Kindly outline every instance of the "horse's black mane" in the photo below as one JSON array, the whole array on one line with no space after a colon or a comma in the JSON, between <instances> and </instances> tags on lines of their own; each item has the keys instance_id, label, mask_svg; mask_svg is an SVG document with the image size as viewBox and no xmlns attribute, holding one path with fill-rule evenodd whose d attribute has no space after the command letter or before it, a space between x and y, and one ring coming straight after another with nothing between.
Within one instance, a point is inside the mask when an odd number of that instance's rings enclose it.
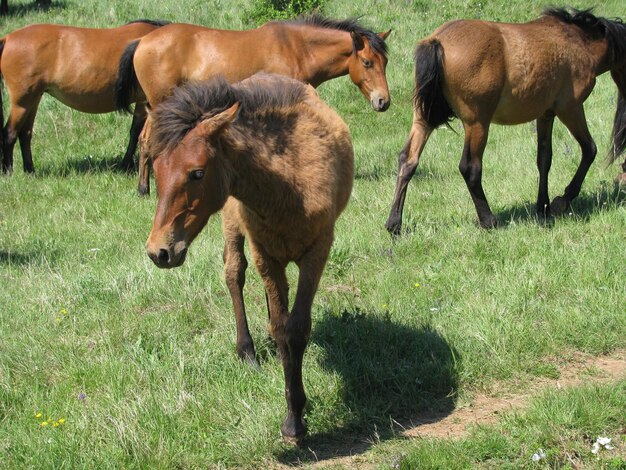
<instances>
[{"instance_id":1,"label":"horse's black mane","mask_svg":"<svg viewBox=\"0 0 626 470\"><path fill-rule=\"evenodd\" d=\"M574 25L591 34L597 35L605 38L609 42L610 60L611 64L618 60L623 60L624 54L626 54L626 26L620 18L609 19L595 16L592 12L593 8L579 10L572 8L560 8L552 7L545 10L542 14L553 17L565 23Z\"/></svg>"},{"instance_id":2,"label":"horse's black mane","mask_svg":"<svg viewBox=\"0 0 626 470\"><path fill-rule=\"evenodd\" d=\"M348 32L353 32L366 37L371 47L380 54L387 56L387 46L384 40L374 32L364 27L358 23L356 18L351 18L343 20L338 20L327 18L319 14L310 14L292 19L279 22L281 23L294 24L299 24L312 26L316 26L321 28L332 29Z\"/></svg>"},{"instance_id":3,"label":"horse's black mane","mask_svg":"<svg viewBox=\"0 0 626 470\"><path fill-rule=\"evenodd\" d=\"M224 111L236 103L240 103L239 114L241 118L251 117L260 112L278 111L301 101L307 89L307 85L293 79L281 76L260 73L242 82L230 84L220 75L204 81L190 81L175 89L172 96L157 106L152 113L151 141L152 151L156 155L177 145L189 131L193 129L201 120Z\"/></svg>"},{"instance_id":4,"label":"horse's black mane","mask_svg":"<svg viewBox=\"0 0 626 470\"><path fill-rule=\"evenodd\" d=\"M171 23L169 22L171 21L163 20L159 20L141 19L130 21L130 22L126 24L143 23L148 24L159 27L164 26Z\"/></svg>"}]
</instances>

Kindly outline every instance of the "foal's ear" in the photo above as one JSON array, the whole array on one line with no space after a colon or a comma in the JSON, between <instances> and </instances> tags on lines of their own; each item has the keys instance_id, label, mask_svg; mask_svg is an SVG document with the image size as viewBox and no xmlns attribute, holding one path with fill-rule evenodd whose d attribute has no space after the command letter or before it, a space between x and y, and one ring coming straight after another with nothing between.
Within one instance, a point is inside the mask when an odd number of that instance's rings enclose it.
<instances>
[{"instance_id":1,"label":"foal's ear","mask_svg":"<svg viewBox=\"0 0 626 470\"><path fill-rule=\"evenodd\" d=\"M240 102L236 102L236 103L227 109L221 112L214 116L205 119L199 124L203 126L204 130L207 134L211 134L219 132L225 127L232 122L237 118L240 106Z\"/></svg>"},{"instance_id":2,"label":"foal's ear","mask_svg":"<svg viewBox=\"0 0 626 470\"><path fill-rule=\"evenodd\" d=\"M391 29L386 32L382 32L378 33L378 35L381 39L386 40L387 38L390 34L392 30L393 29Z\"/></svg>"},{"instance_id":3,"label":"foal's ear","mask_svg":"<svg viewBox=\"0 0 626 470\"><path fill-rule=\"evenodd\" d=\"M358 51L364 49L365 45L363 37L359 34L353 31L350 32L351 36L355 50Z\"/></svg>"}]
</instances>

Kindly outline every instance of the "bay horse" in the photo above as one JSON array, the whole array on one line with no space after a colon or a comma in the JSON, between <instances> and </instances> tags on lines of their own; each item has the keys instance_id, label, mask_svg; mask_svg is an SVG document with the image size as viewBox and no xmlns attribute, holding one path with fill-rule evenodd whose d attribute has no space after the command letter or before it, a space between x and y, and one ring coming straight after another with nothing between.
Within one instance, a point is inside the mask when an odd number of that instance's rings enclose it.
<instances>
[{"instance_id":1,"label":"bay horse","mask_svg":"<svg viewBox=\"0 0 626 470\"><path fill-rule=\"evenodd\" d=\"M142 36L166 24L166 22L141 19L116 28L104 29L80 28L60 25L42 24L31 25L12 32L0 39L0 72L6 83L10 100L9 118L4 129L2 152L2 168L4 173L11 173L13 166L13 148L19 137L25 172L34 173L31 149L32 130L39 103L43 93L47 93L66 105L79 111L91 113L105 113L114 111L114 91L119 61L127 45ZM139 102L134 110L129 143L120 167L131 170L138 137L146 117L145 105ZM0 123L4 123L0 95ZM130 94L129 101L136 102L136 94Z\"/></svg>"},{"instance_id":2,"label":"bay horse","mask_svg":"<svg viewBox=\"0 0 626 470\"><path fill-rule=\"evenodd\" d=\"M352 19L340 21L326 18L319 15L311 15L291 20L270 22L256 29L244 31L219 30L186 24L171 24L149 34L129 45L121 60L116 99L118 109L125 110L130 102L128 98L138 87L142 90L149 105L154 106L170 95L174 87L188 80L198 80L221 74L230 82L239 81L261 71L285 75L317 87L323 82L347 74L376 111L384 111L390 106L390 97L386 79L387 49L385 41L391 31L376 34ZM149 194L149 156L142 151L140 144L138 194Z\"/></svg>"},{"instance_id":3,"label":"bay horse","mask_svg":"<svg viewBox=\"0 0 626 470\"><path fill-rule=\"evenodd\" d=\"M415 172L427 140L434 129L456 117L462 121L465 133L465 142L459 166L475 206L481 228L496 227L496 219L491 211L481 184L482 161L491 122L510 125L537 120L539 188L536 206L538 213L546 216L561 214L579 193L584 178L598 151L586 124L583 104L593 89L597 76L609 70L619 90L619 97L613 132L614 159L626 148L626 107L623 97L626 92L626 26L620 21L596 17L588 10L571 10L551 8L546 10L538 19L524 24L497 23L478 20L459 20L446 23L418 44L415 54L415 83L413 124L406 144L399 156L399 166L394 198L386 227L391 234L400 234L407 185ZM548 175L552 158L552 130L555 116L566 126L580 146L582 153L581 163L563 195L557 197L550 203L548 193Z\"/></svg>"},{"instance_id":4,"label":"bay horse","mask_svg":"<svg viewBox=\"0 0 626 470\"><path fill-rule=\"evenodd\" d=\"M288 414L280 429L285 440L298 443L307 432L302 413L306 400L302 379L302 359L311 332L311 306L332 244L335 221L348 203L353 181L353 152L349 130L339 116L320 99L313 87L287 77L268 74L258 74L232 86L221 76L202 82L190 82L177 89L151 112L150 147L158 190L158 200L153 226L146 245L148 255L159 268L179 267L184 261L190 244L206 224L210 216L221 209L224 238L225 279L233 302L237 328L237 352L240 358L255 363L256 357L245 314L243 291L247 262L244 252L244 239L248 238L251 255L264 283L269 309L269 332L276 342L284 370ZM291 313L288 308L288 286L285 269L292 260L299 268L297 291Z\"/></svg>"}]
</instances>

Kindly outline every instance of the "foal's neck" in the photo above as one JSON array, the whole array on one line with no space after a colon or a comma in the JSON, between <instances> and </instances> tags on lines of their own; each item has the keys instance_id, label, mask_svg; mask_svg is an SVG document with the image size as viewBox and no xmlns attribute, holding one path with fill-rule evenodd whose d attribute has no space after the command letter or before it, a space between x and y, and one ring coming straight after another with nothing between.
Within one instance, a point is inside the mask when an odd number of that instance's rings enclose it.
<instances>
[{"instance_id":1,"label":"foal's neck","mask_svg":"<svg viewBox=\"0 0 626 470\"><path fill-rule=\"evenodd\" d=\"M297 176L293 171L294 167L291 158L285 154L281 155L269 141L274 139L269 135L266 142L261 135L253 136L245 135L236 130L231 129L223 134L223 145L229 164L229 195L234 197L263 219L274 220L295 209L297 205L302 203L302 197L296 183Z\"/></svg>"}]
</instances>

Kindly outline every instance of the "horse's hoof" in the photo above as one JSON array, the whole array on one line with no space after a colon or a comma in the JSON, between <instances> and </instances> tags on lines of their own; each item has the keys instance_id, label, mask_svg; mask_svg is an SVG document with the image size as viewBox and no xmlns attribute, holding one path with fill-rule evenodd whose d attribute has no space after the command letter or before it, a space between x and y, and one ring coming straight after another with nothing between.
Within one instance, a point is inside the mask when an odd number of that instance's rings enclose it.
<instances>
[{"instance_id":1,"label":"horse's hoof","mask_svg":"<svg viewBox=\"0 0 626 470\"><path fill-rule=\"evenodd\" d=\"M307 431L307 427L303 420L294 421L287 418L283 423L281 427L281 434L284 442L290 445L301 446L306 435Z\"/></svg>"},{"instance_id":2,"label":"horse's hoof","mask_svg":"<svg viewBox=\"0 0 626 470\"><path fill-rule=\"evenodd\" d=\"M252 351L246 350L237 351L238 357L239 355L240 360L252 368L258 371L261 369L253 347Z\"/></svg>"},{"instance_id":3,"label":"horse's hoof","mask_svg":"<svg viewBox=\"0 0 626 470\"><path fill-rule=\"evenodd\" d=\"M143 197L144 196L149 196L150 192L149 188L145 186L141 185L137 187L139 188L138 189L137 192L139 196Z\"/></svg>"},{"instance_id":4,"label":"horse's hoof","mask_svg":"<svg viewBox=\"0 0 626 470\"><path fill-rule=\"evenodd\" d=\"M626 172L622 173L621 173L616 176L614 181L619 185L626 185Z\"/></svg>"},{"instance_id":5,"label":"horse's hoof","mask_svg":"<svg viewBox=\"0 0 626 470\"><path fill-rule=\"evenodd\" d=\"M392 237L397 237L400 236L402 224L401 226L401 221L397 221L390 219L386 222L385 227Z\"/></svg>"},{"instance_id":6,"label":"horse's hoof","mask_svg":"<svg viewBox=\"0 0 626 470\"><path fill-rule=\"evenodd\" d=\"M492 215L489 216L484 218L479 219L479 223L481 227L481 228L488 229L492 229L497 227L497 219Z\"/></svg>"},{"instance_id":7,"label":"horse's hoof","mask_svg":"<svg viewBox=\"0 0 626 470\"><path fill-rule=\"evenodd\" d=\"M550 207L551 211L552 214L556 216L562 215L567 209L569 204L567 200L561 196L557 196L552 202Z\"/></svg>"}]
</instances>

